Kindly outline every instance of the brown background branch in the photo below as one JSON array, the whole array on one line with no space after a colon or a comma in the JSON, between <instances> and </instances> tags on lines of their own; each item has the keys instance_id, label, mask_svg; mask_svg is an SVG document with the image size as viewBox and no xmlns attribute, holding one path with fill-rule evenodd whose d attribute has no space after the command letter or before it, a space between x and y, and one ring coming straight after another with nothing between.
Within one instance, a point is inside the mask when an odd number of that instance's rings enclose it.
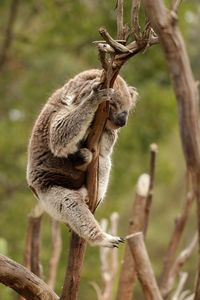
<instances>
[{"instance_id":1,"label":"brown background branch","mask_svg":"<svg viewBox=\"0 0 200 300\"><path fill-rule=\"evenodd\" d=\"M58 296L51 290L47 284L43 282L40 278L32 273L26 268L10 259L6 256L0 255L0 282L7 286L8 286L27 299L32 300L58 300Z\"/></svg>"},{"instance_id":2,"label":"brown background branch","mask_svg":"<svg viewBox=\"0 0 200 300\"><path fill-rule=\"evenodd\" d=\"M179 122L180 134L187 167L191 172L193 176L193 186L197 203L197 214L199 238L199 248L200 246L200 184L199 186L200 178L200 136L199 113L199 96L196 83L193 76L189 59L184 41L177 25L177 18L176 14L169 11L165 6L163 0L144 0L145 8L155 32L158 34L170 73L177 101ZM199 272L195 296L195 300L200 299L200 255L199 257Z\"/></svg>"},{"instance_id":3,"label":"brown background branch","mask_svg":"<svg viewBox=\"0 0 200 300\"><path fill-rule=\"evenodd\" d=\"M10 49L13 38L13 34L14 26L16 19L18 11L19 1L21 0L12 0L10 7L10 9L7 26L6 26L5 30L4 39L1 47L0 56L0 70L1 70L5 63L8 55L9 49Z\"/></svg>"}]
</instances>

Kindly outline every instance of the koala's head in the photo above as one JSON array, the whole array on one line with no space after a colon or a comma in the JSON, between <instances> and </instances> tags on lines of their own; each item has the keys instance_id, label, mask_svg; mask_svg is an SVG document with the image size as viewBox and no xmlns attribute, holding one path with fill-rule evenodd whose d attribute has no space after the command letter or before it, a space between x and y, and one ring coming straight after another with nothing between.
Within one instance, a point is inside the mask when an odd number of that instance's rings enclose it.
<instances>
[{"instance_id":1,"label":"koala's head","mask_svg":"<svg viewBox=\"0 0 200 300\"><path fill-rule=\"evenodd\" d=\"M117 129L126 125L128 118L129 111L134 107L136 103L137 95L138 95L136 89L127 85L125 81L119 76L118 76L113 87L115 91L110 101L110 107L108 120L106 126L113 129Z\"/></svg>"}]
</instances>

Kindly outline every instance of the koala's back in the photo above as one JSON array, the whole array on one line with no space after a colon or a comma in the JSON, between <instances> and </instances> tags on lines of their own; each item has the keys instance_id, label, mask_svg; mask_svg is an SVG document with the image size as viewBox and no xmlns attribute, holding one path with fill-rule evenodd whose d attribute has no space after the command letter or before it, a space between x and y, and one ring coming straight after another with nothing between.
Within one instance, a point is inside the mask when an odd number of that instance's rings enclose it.
<instances>
[{"instance_id":1,"label":"koala's back","mask_svg":"<svg viewBox=\"0 0 200 300\"><path fill-rule=\"evenodd\" d=\"M77 189L81 187L84 181L84 173L76 169L68 158L62 157L56 157L51 151L49 147L49 134L50 124L51 120L55 113L57 113L62 106L60 103L60 100L63 93L63 88L59 89L51 97L41 112L33 128L28 150L27 180L30 187L32 187L36 191L40 190L44 191L53 186L60 186L73 189Z\"/></svg>"}]
</instances>

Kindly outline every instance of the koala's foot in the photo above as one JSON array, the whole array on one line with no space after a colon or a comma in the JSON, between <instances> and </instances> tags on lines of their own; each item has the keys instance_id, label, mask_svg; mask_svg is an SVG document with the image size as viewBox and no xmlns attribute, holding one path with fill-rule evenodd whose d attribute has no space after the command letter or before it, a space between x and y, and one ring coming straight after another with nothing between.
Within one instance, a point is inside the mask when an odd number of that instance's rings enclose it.
<instances>
[{"instance_id":1,"label":"koala's foot","mask_svg":"<svg viewBox=\"0 0 200 300\"><path fill-rule=\"evenodd\" d=\"M111 234L103 233L100 237L96 238L93 242L89 241L92 246L106 247L111 248L118 248L118 247L120 243L124 243L125 240L123 238L110 235Z\"/></svg>"},{"instance_id":2,"label":"koala's foot","mask_svg":"<svg viewBox=\"0 0 200 300\"><path fill-rule=\"evenodd\" d=\"M89 149L85 148L81 148L80 150L74 153L69 155L69 159L72 161L76 168L77 169L82 171L86 171L86 170L88 166L92 160L93 156L91 151Z\"/></svg>"}]
</instances>

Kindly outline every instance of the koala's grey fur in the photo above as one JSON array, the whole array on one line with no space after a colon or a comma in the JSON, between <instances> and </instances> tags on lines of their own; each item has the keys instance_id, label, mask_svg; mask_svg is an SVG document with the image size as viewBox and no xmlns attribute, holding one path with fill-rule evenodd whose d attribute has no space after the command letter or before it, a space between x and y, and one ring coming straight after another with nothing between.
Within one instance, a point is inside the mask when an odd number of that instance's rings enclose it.
<instances>
[{"instance_id":1,"label":"koala's grey fur","mask_svg":"<svg viewBox=\"0 0 200 300\"><path fill-rule=\"evenodd\" d=\"M92 154L86 147L86 141L94 116L99 104L106 100L110 100L110 111L108 119L100 141L99 170L99 179L98 200L100 201L104 198L107 188L111 166L111 155L117 136L118 129L126 123L129 111L134 104L136 93L133 89L131 90L120 76L117 77L113 89L99 90L98 87L100 82L101 70L88 70L77 75L51 96L38 117L34 126L29 144L28 153L27 180L29 185L36 195L42 208L49 213L52 217L69 225L77 234L85 239L93 245L112 247L117 246L121 239L103 232L93 215L89 210L87 204L88 197L85 185L85 172L92 159Z\"/></svg>"}]
</instances>

